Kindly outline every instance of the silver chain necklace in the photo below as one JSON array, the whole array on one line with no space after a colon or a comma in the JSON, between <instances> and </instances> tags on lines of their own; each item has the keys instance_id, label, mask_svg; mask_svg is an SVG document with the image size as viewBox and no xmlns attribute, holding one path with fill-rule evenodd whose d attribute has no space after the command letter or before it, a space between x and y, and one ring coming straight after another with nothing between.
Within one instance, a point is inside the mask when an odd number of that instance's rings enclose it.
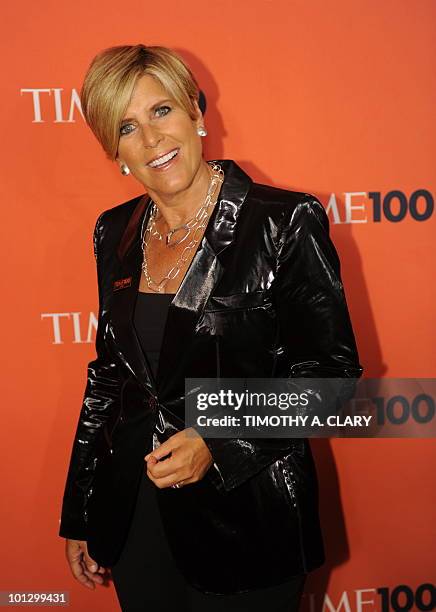
<instances>
[{"instance_id":1,"label":"silver chain necklace","mask_svg":"<svg viewBox=\"0 0 436 612\"><path fill-rule=\"evenodd\" d=\"M143 257L142 269L146 282L148 288L154 292L163 292L167 283L178 275L182 267L187 261L192 250L197 245L207 224L208 219L218 196L219 190L224 180L224 172L219 164L208 162L211 167L212 171L211 179L206 197L202 205L198 210L195 216L183 224L174 228L167 233L166 242L166 246L174 247L184 241L188 236L192 234L190 242L185 247L174 265L162 279L157 283L149 276L146 251L152 237L156 235L158 240L162 240L163 236L155 227L156 218L158 210L156 204L152 202L152 208L148 222L144 234L142 245ZM172 236L181 229L187 230L185 234L181 239L174 241L170 244Z\"/></svg>"}]
</instances>

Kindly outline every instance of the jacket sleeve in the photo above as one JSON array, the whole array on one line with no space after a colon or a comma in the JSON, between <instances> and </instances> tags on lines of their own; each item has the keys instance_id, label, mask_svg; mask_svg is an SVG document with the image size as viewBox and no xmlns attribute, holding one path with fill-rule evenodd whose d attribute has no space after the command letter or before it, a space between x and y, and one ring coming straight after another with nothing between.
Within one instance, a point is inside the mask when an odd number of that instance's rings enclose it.
<instances>
[{"instance_id":1,"label":"jacket sleeve","mask_svg":"<svg viewBox=\"0 0 436 612\"><path fill-rule=\"evenodd\" d=\"M356 381L362 373L340 274L340 262L334 246L329 236L329 221L322 204L310 194L304 194L304 198L294 207L284 214L277 252L276 275L271 287L277 315L279 342L276 351L283 354L287 365L287 378L328 378L349 379L340 391L342 400L352 395ZM228 491L241 484L262 469L299 446L295 439L283 438L230 439L224 438L204 439L212 454L215 468L221 479L222 486ZM310 399L308 410L316 410L320 401L326 401L326 397L320 397L318 384L312 389L305 387ZM334 394L338 400L338 386L329 389L324 385L324 392Z\"/></svg>"},{"instance_id":2,"label":"jacket sleeve","mask_svg":"<svg viewBox=\"0 0 436 612\"><path fill-rule=\"evenodd\" d=\"M98 324L95 343L96 351L96 358L88 364L86 389L73 443L69 467L64 491L59 536L72 539L87 540L87 525L86 506L88 498L92 491L92 482L97 460L98 443L105 423L119 399L120 383L118 367L106 350L104 338L104 330L107 323L107 299L110 294L109 279L105 279L104 273L106 260L109 255L103 252L102 243L104 232L102 218L105 213L101 214L96 223L93 238L98 280L99 302Z\"/></svg>"}]
</instances>

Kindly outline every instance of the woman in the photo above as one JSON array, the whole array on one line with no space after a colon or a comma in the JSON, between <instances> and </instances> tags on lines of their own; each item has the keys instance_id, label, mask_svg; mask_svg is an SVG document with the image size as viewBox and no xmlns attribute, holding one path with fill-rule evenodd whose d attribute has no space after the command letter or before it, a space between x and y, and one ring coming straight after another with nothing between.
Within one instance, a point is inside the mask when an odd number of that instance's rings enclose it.
<instances>
[{"instance_id":1,"label":"woman","mask_svg":"<svg viewBox=\"0 0 436 612\"><path fill-rule=\"evenodd\" d=\"M237 164L229 160L206 162L202 156L202 138L207 134L198 101L199 88L190 70L176 54L166 48L137 45L110 48L95 58L86 76L82 92L83 115L109 157L117 162L123 175L131 173L148 193L104 212L97 220L94 235L100 302L95 360L89 364L87 386L75 437L64 496L60 533L66 540L66 554L75 578L92 589L110 567L122 610L202 610L297 610L307 573L323 563L324 554L318 516L317 480L307 439L246 439L204 438L184 424L185 378L242 377L320 377L357 378L362 374L340 277L339 260L328 234L328 220L322 205L312 195L255 184Z\"/></svg>"}]
</instances>

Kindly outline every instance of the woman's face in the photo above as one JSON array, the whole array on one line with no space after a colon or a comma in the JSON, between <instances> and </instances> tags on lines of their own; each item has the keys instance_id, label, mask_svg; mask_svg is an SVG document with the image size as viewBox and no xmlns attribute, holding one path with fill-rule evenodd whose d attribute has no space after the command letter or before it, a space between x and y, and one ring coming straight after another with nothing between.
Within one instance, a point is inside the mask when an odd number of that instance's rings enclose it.
<instances>
[{"instance_id":1,"label":"woman's face","mask_svg":"<svg viewBox=\"0 0 436 612\"><path fill-rule=\"evenodd\" d=\"M196 129L203 123L201 113L197 105L198 117L194 122L184 109L175 102L156 79L149 75L144 75L138 79L121 125L117 161L126 164L135 178L140 181L149 192L169 196L189 188L199 170L202 159L202 143Z\"/></svg>"}]
</instances>

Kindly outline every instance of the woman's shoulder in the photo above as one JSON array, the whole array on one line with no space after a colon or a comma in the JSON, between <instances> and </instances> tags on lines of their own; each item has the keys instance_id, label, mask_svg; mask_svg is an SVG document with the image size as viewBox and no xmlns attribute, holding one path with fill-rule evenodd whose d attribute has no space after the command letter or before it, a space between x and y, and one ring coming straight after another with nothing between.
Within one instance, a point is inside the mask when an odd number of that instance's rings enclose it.
<instances>
[{"instance_id":1,"label":"woman's shoulder","mask_svg":"<svg viewBox=\"0 0 436 612\"><path fill-rule=\"evenodd\" d=\"M289 207L293 205L296 206L302 202L319 201L312 193L291 190L270 185L253 182L250 192L250 197L260 203L258 204L266 204L270 203L279 207Z\"/></svg>"},{"instance_id":2,"label":"woman's shoulder","mask_svg":"<svg viewBox=\"0 0 436 612\"><path fill-rule=\"evenodd\" d=\"M142 200L145 201L144 195L142 194L127 201L107 209L100 213L95 224L94 235L94 249L97 250L97 244L105 244L109 250L113 250L119 243L131 219L133 214Z\"/></svg>"},{"instance_id":3,"label":"woman's shoulder","mask_svg":"<svg viewBox=\"0 0 436 612\"><path fill-rule=\"evenodd\" d=\"M293 217L295 213L306 214L314 213L322 217L326 216L325 208L318 198L311 193L291 190L270 185L253 182L249 194L250 207L256 207L269 217L276 217L279 219L285 217L289 218Z\"/></svg>"},{"instance_id":4,"label":"woman's shoulder","mask_svg":"<svg viewBox=\"0 0 436 612\"><path fill-rule=\"evenodd\" d=\"M108 226L118 226L123 225L123 223L127 224L136 207L143 197L145 196L142 194L124 202L116 205L101 212L97 220L97 224Z\"/></svg>"}]
</instances>

